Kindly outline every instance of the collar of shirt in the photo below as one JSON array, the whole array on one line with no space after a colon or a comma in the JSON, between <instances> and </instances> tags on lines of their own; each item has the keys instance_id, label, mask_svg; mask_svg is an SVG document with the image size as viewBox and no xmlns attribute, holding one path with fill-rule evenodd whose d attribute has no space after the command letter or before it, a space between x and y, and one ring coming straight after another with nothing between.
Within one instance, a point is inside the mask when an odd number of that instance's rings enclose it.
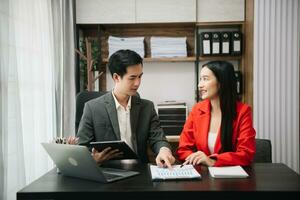
<instances>
[{"instance_id":1,"label":"collar of shirt","mask_svg":"<svg viewBox=\"0 0 300 200\"><path fill-rule=\"evenodd\" d=\"M115 95L114 94L113 90L112 89L112 93L115 103L117 111L121 106L122 108L122 106L118 101ZM126 108L126 110L130 110L131 108L131 97L130 95Z\"/></svg>"}]
</instances>

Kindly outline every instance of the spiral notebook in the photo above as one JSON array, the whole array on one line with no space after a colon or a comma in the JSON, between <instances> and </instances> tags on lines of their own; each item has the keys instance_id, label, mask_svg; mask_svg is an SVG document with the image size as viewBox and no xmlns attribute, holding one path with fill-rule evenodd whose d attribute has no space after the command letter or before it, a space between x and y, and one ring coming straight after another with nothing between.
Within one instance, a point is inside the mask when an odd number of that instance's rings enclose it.
<instances>
[{"instance_id":1,"label":"spiral notebook","mask_svg":"<svg viewBox=\"0 0 300 200\"><path fill-rule=\"evenodd\" d=\"M201 176L192 165L185 165L182 167L179 166L181 165L172 165L173 169L171 170L167 168L162 168L155 165L150 165L151 177L153 181L175 180L179 180L196 179L201 179Z\"/></svg>"}]
</instances>

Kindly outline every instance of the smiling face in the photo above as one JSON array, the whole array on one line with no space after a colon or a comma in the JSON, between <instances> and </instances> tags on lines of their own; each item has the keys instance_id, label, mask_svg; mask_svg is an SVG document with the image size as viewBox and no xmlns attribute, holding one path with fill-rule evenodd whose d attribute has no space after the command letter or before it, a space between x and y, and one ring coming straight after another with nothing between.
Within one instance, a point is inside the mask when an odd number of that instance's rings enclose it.
<instances>
[{"instance_id":1,"label":"smiling face","mask_svg":"<svg viewBox=\"0 0 300 200\"><path fill-rule=\"evenodd\" d=\"M206 67L203 67L201 70L200 75L200 79L198 87L200 92L201 97L203 100L206 99L212 99L217 98L219 97L218 93L219 89L219 83L216 77L211 70Z\"/></svg>"},{"instance_id":2,"label":"smiling face","mask_svg":"<svg viewBox=\"0 0 300 200\"><path fill-rule=\"evenodd\" d=\"M136 64L138 65L132 65L127 67L126 73L122 77L116 73L113 74L113 79L115 83L115 91L119 93L120 94L127 96L132 96L136 94L141 82L141 80L143 73L143 68L141 64Z\"/></svg>"}]
</instances>

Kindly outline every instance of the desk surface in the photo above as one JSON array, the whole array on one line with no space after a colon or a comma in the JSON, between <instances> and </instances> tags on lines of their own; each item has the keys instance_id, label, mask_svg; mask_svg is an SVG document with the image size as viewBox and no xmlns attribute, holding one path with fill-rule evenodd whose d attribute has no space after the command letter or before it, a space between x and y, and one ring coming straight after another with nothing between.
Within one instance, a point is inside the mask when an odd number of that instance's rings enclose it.
<instances>
[{"instance_id":1,"label":"desk surface","mask_svg":"<svg viewBox=\"0 0 300 200\"><path fill-rule=\"evenodd\" d=\"M141 174L137 176L111 183L102 183L68 177L56 173L55 169L50 171L18 192L17 197L18 200L25 199L65 199L80 198L89 199L102 196L109 196L111 200L116 198L127 199L151 199L164 198L181 199L191 195L196 196L200 199L201 197L218 198L224 199L224 197L237 198L241 198L240 193L244 196L253 198L258 195L278 196L286 197L287 193L293 192L300 193L300 176L284 164L274 163L261 163L245 168L245 169L251 177L243 179L214 179L209 176L207 167L196 167L202 176L202 180L186 181L175 181L153 182L151 181L149 168L147 164L129 165L123 166L122 168L139 171Z\"/></svg>"}]
</instances>

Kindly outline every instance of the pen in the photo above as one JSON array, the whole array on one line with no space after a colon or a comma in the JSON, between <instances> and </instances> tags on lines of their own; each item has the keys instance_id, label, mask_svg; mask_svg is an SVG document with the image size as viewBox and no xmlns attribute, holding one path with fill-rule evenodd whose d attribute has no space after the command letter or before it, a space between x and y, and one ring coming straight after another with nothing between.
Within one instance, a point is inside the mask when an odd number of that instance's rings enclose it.
<instances>
[{"instance_id":1,"label":"pen","mask_svg":"<svg viewBox=\"0 0 300 200\"><path fill-rule=\"evenodd\" d=\"M184 160L186 161L184 162L180 165L180 169L181 168L189 162L188 160Z\"/></svg>"}]
</instances>

